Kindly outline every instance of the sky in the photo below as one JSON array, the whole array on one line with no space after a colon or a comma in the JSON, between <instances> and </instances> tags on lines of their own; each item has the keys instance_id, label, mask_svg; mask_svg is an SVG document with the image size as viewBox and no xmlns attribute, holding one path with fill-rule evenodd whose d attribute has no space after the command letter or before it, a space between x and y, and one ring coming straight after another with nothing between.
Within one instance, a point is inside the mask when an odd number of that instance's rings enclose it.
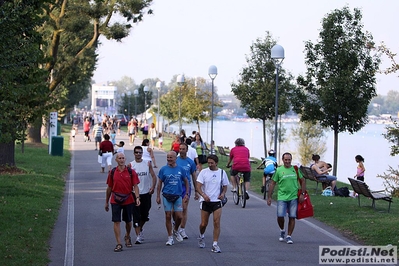
<instances>
[{"instance_id":1,"label":"sky","mask_svg":"<svg viewBox=\"0 0 399 266\"><path fill-rule=\"evenodd\" d=\"M120 43L100 38L99 61L93 78L97 84L119 80L124 76L132 77L138 85L146 78L158 78L168 84L174 75L183 74L189 77L203 77L209 79L208 72L209 66L214 65L218 68L218 74L214 81L218 94L231 94L231 82L238 82L240 70L246 65L246 57L249 53L251 44L258 38L264 38L268 30L273 38L285 49L285 58L281 66L296 76L305 74L306 68L304 62L304 41L311 41L316 44L323 17L335 9L341 9L347 4L351 10L358 8L362 9L364 29L372 33L376 44L383 42L394 52L399 52L399 35L397 30L399 10L399 0L335 0L331 1L311 0L281 0L277 1L255 0L154 0L152 7L154 14L145 16L143 21L134 27L129 36ZM386 95L388 91L398 89L399 78L398 73L389 75L378 74L377 79L377 94ZM383 58L382 68L389 65L389 59Z\"/></svg>"}]
</instances>

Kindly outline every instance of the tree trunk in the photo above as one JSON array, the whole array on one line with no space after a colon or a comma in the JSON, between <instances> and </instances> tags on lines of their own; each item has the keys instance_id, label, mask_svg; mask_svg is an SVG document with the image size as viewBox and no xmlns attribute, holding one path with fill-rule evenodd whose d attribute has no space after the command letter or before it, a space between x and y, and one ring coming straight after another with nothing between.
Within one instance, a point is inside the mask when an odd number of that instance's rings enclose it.
<instances>
[{"instance_id":1,"label":"tree trunk","mask_svg":"<svg viewBox=\"0 0 399 266\"><path fill-rule=\"evenodd\" d=\"M0 156L0 167L5 166L15 166L15 141L11 141L10 143L0 143L0 151L1 149Z\"/></svg>"},{"instance_id":2,"label":"tree trunk","mask_svg":"<svg viewBox=\"0 0 399 266\"><path fill-rule=\"evenodd\" d=\"M337 170L337 166L338 150L338 137L339 133L338 130L334 130L334 155L333 162L334 160L333 165L333 176L336 176Z\"/></svg>"},{"instance_id":3,"label":"tree trunk","mask_svg":"<svg viewBox=\"0 0 399 266\"><path fill-rule=\"evenodd\" d=\"M34 143L42 143L41 140L41 133L42 121L42 117L38 117L34 122L28 125L27 134L27 142Z\"/></svg>"}]
</instances>

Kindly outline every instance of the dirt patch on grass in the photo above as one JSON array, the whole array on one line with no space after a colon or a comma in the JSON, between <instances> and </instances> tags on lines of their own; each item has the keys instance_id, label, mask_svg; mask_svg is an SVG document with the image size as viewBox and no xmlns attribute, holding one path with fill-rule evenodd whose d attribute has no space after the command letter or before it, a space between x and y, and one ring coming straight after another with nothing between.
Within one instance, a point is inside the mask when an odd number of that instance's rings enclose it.
<instances>
[{"instance_id":1,"label":"dirt patch on grass","mask_svg":"<svg viewBox=\"0 0 399 266\"><path fill-rule=\"evenodd\" d=\"M14 166L0 166L0 175L15 175L24 174L27 172Z\"/></svg>"}]
</instances>

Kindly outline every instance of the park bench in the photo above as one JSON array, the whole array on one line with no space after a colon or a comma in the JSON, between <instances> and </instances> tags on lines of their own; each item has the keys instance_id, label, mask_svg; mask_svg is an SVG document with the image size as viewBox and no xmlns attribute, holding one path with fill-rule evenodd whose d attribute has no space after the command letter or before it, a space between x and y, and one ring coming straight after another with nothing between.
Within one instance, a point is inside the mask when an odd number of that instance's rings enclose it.
<instances>
[{"instance_id":1,"label":"park bench","mask_svg":"<svg viewBox=\"0 0 399 266\"><path fill-rule=\"evenodd\" d=\"M358 203L360 207L360 195L362 195L368 198L372 199L372 206L375 210L375 201L378 200L383 200L389 202L388 211L389 213L392 201L392 197L384 192L384 190L378 191L372 191L365 182L356 179L350 178L348 178L354 191L358 194L357 199L358 197Z\"/></svg>"},{"instance_id":2,"label":"park bench","mask_svg":"<svg viewBox=\"0 0 399 266\"><path fill-rule=\"evenodd\" d=\"M317 176L315 175L313 170L310 167L302 166L301 165L300 169L302 173L304 178L308 180L316 182L316 185L315 194L317 194L318 188L318 184L321 183L322 183L322 189L324 189L329 185L330 181L326 180L319 180ZM323 176L318 176L321 177Z\"/></svg>"}]
</instances>

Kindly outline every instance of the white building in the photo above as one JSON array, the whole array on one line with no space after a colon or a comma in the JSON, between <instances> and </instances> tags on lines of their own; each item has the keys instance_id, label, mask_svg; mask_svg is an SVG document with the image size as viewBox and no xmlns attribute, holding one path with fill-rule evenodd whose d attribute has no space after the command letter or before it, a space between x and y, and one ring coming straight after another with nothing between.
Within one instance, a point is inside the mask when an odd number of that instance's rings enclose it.
<instances>
[{"instance_id":1,"label":"white building","mask_svg":"<svg viewBox=\"0 0 399 266\"><path fill-rule=\"evenodd\" d=\"M116 95L117 87L109 84L93 84L92 87L92 100L91 109L94 111L98 111L107 113L111 114L116 112Z\"/></svg>"}]
</instances>

